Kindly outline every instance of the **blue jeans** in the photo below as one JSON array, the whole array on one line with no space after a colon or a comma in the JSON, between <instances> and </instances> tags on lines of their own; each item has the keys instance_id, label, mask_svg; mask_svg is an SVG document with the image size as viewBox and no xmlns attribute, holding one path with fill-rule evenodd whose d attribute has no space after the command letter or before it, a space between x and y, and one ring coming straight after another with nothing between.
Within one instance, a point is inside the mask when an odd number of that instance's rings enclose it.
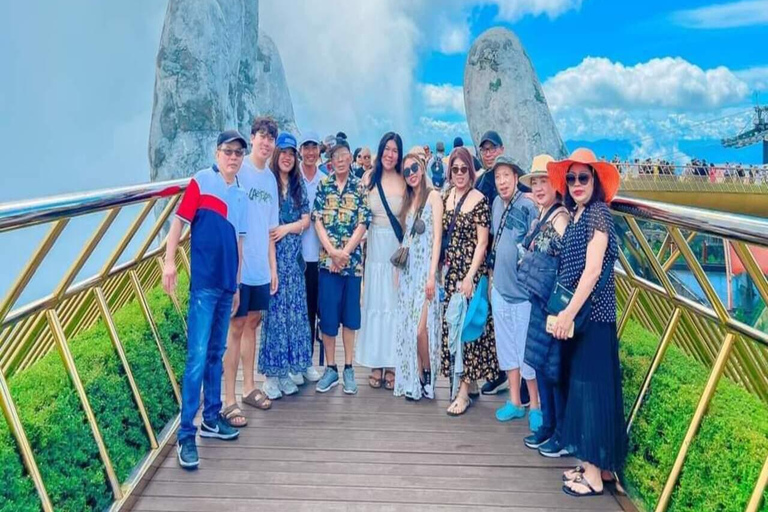
<instances>
[{"instance_id":1,"label":"blue jeans","mask_svg":"<svg viewBox=\"0 0 768 512\"><path fill-rule=\"evenodd\" d=\"M207 422L213 423L221 410L222 358L225 350L233 296L232 292L219 289L195 289L190 292L187 326L188 332L187 357L182 383L181 423L177 436L178 441L188 438L194 438L197 432L194 419L200 404L201 385L204 391L204 402L203 419Z\"/></svg>"},{"instance_id":2,"label":"blue jeans","mask_svg":"<svg viewBox=\"0 0 768 512\"><path fill-rule=\"evenodd\" d=\"M541 410L543 418L541 429L542 432L546 433L551 437L555 437L560 438L560 430L563 425L566 401L565 389L564 388L565 383L557 383L547 379L542 376L537 380Z\"/></svg>"}]
</instances>

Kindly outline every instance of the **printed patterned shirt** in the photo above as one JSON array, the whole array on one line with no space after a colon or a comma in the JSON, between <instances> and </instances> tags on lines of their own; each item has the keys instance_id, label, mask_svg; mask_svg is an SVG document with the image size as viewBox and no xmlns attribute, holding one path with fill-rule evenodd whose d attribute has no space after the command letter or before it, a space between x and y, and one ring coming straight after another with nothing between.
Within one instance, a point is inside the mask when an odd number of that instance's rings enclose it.
<instances>
[{"instance_id":1,"label":"printed patterned shirt","mask_svg":"<svg viewBox=\"0 0 768 512\"><path fill-rule=\"evenodd\" d=\"M350 172L343 190L339 191L335 174L323 179L318 187L311 218L313 222L320 219L333 246L340 249L347 243L359 225L363 225L367 228L371 221L371 214L366 191L362 189L361 181ZM350 261L340 274L346 276L363 276L362 251L359 243L350 256ZM332 262L330 257L325 248L321 246L319 260L319 268L330 270Z\"/></svg>"}]
</instances>

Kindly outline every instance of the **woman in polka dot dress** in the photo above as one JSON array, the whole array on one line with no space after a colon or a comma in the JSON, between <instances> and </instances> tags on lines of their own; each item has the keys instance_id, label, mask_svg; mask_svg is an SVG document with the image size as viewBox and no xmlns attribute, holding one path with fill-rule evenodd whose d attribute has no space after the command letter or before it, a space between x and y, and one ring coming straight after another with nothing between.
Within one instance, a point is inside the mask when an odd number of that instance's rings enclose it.
<instances>
[{"instance_id":1,"label":"woman in polka dot dress","mask_svg":"<svg viewBox=\"0 0 768 512\"><path fill-rule=\"evenodd\" d=\"M614 265L618 255L618 244L608 203L614 198L619 186L619 173L611 163L599 161L590 150L578 149L568 159L546 165L552 185L564 196L566 206L573 211L573 219L564 234L557 281L574 293L570 303L557 317L553 330L554 336L571 345L572 353L569 365L568 393L562 430L563 443L583 464L565 473L563 491L571 496L589 496L603 493L602 471L621 471L626 455L626 442L616 320ZM591 301L591 311L587 323L572 339L568 339L576 315L586 302Z\"/></svg>"}]
</instances>

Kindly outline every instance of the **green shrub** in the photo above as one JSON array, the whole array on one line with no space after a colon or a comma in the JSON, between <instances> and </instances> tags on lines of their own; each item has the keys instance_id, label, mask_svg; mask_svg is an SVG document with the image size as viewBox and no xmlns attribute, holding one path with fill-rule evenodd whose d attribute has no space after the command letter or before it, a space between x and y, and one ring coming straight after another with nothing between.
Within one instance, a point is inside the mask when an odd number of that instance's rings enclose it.
<instances>
[{"instance_id":1,"label":"green shrub","mask_svg":"<svg viewBox=\"0 0 768 512\"><path fill-rule=\"evenodd\" d=\"M12 377L9 385L49 495L57 510L102 510L112 502L112 496L95 442L74 388L71 384L57 351L53 351L28 369ZM118 477L123 482L149 449L149 442L126 377L103 324L99 324L73 338L69 344L78 370ZM170 386L164 369L152 334L137 303L131 302L114 314L115 323L156 435L179 410ZM0 511L40 511L39 501L31 480L26 476L16 445L5 422L0 422L0 481L5 482L0 492ZM146 294L164 345L179 380L184 366L185 338L181 320L169 299L157 288ZM180 297L186 305L186 276L180 276Z\"/></svg>"},{"instance_id":2,"label":"green shrub","mask_svg":"<svg viewBox=\"0 0 768 512\"><path fill-rule=\"evenodd\" d=\"M669 511L744 511L768 452L768 407L759 398L727 379L723 378L690 449L677 486L670 502ZM654 509L675 459L709 375L709 369L687 356L676 345L671 345L656 373L631 431L630 448L625 470L625 480L634 503L647 510ZM658 343L658 339L631 321L622 337L621 350L625 396L625 410L629 411ZM768 510L768 506L764 501L761 510Z\"/></svg>"}]
</instances>

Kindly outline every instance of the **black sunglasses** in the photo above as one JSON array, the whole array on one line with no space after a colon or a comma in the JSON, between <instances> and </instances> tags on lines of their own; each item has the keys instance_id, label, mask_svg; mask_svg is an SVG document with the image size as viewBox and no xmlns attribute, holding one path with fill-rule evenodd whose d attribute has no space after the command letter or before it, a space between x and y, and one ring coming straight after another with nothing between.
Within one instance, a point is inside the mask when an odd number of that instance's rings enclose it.
<instances>
[{"instance_id":1,"label":"black sunglasses","mask_svg":"<svg viewBox=\"0 0 768 512\"><path fill-rule=\"evenodd\" d=\"M452 173L457 175L461 175L465 174L469 172L469 168L466 166L455 166L450 169Z\"/></svg>"},{"instance_id":2,"label":"black sunglasses","mask_svg":"<svg viewBox=\"0 0 768 512\"><path fill-rule=\"evenodd\" d=\"M404 178L407 178L417 173L420 169L418 163L414 162L409 166L403 168L403 174Z\"/></svg>"},{"instance_id":3,"label":"black sunglasses","mask_svg":"<svg viewBox=\"0 0 768 512\"><path fill-rule=\"evenodd\" d=\"M580 185L584 186L588 184L592 178L592 174L587 172L582 172L577 175L573 173L567 173L565 178L567 185L572 186L576 183L577 179Z\"/></svg>"}]
</instances>

